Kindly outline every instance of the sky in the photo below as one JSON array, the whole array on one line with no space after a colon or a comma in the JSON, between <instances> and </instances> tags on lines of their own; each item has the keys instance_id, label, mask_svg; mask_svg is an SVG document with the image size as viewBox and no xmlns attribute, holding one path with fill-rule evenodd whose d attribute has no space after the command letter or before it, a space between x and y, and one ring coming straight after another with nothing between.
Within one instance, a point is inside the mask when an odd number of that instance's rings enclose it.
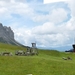
<instances>
[{"instance_id":1,"label":"sky","mask_svg":"<svg viewBox=\"0 0 75 75\"><path fill-rule=\"evenodd\" d=\"M49 0L0 0L0 21L4 26L8 26L8 27L10 26L14 33L15 39L22 44L26 46L31 46L31 43L36 43L36 46L39 48L56 49L61 51L62 50L66 50L72 48L72 44L74 43L75 33L75 8L74 10L75 4L75 0L51 0L53 1Z\"/></svg>"}]
</instances>

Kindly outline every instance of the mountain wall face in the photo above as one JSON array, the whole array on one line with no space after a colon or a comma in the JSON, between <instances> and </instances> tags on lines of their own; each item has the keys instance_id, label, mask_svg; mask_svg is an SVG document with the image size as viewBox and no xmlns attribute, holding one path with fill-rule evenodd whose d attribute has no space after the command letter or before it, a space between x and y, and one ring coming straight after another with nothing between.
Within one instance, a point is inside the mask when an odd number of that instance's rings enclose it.
<instances>
[{"instance_id":1,"label":"mountain wall face","mask_svg":"<svg viewBox=\"0 0 75 75\"><path fill-rule=\"evenodd\" d=\"M8 38L14 39L14 34L10 27L3 26L0 22L0 37L6 39L10 39Z\"/></svg>"},{"instance_id":2,"label":"mountain wall face","mask_svg":"<svg viewBox=\"0 0 75 75\"><path fill-rule=\"evenodd\" d=\"M17 42L14 38L14 33L10 27L4 26L3 27L2 23L0 23L0 41L1 43L5 43L15 45L21 46L21 44Z\"/></svg>"},{"instance_id":3,"label":"mountain wall face","mask_svg":"<svg viewBox=\"0 0 75 75\"><path fill-rule=\"evenodd\" d=\"M4 26L4 29L6 33L6 36L7 34L9 38L10 37L12 39L14 39L14 32L10 29L12 28L8 27Z\"/></svg>"}]
</instances>

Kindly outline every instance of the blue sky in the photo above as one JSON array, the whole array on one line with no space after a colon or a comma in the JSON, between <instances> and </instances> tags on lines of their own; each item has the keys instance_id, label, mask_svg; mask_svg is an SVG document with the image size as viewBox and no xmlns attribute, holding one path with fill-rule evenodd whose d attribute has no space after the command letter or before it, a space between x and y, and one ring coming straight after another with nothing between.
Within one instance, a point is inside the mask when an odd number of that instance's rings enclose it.
<instances>
[{"instance_id":1,"label":"blue sky","mask_svg":"<svg viewBox=\"0 0 75 75\"><path fill-rule=\"evenodd\" d=\"M32 41L37 43L37 47L43 48L47 48L63 50L72 48L72 44L74 43L75 33L75 9L74 11L75 3L74 5L75 1L73 0L54 0L54 2L50 1L51 0L0 0L0 22L5 26L10 26L14 32L15 38L17 41L27 46L31 46ZM49 1L49 4L48 2ZM44 3L45 2L47 3Z\"/></svg>"}]
</instances>

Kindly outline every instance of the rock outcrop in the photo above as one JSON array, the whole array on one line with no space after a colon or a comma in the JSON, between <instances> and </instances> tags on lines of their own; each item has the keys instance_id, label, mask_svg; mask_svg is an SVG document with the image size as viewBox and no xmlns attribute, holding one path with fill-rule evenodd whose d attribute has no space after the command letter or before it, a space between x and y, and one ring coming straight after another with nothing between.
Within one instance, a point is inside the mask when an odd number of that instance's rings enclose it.
<instances>
[{"instance_id":1,"label":"rock outcrop","mask_svg":"<svg viewBox=\"0 0 75 75\"><path fill-rule=\"evenodd\" d=\"M14 45L21 46L23 44L18 43L14 38L14 33L11 28L12 27L3 26L1 22L0 24L0 41L1 43L5 43Z\"/></svg>"}]
</instances>

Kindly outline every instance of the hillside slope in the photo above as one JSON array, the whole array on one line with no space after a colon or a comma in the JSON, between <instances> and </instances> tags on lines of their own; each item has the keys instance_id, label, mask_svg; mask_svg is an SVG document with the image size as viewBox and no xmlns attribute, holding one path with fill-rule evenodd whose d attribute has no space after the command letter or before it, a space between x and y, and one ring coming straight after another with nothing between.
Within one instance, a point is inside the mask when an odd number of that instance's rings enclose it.
<instances>
[{"instance_id":1,"label":"hillside slope","mask_svg":"<svg viewBox=\"0 0 75 75\"><path fill-rule=\"evenodd\" d=\"M39 50L39 55L37 56L0 56L0 75L25 75L29 74L36 75L75 75L75 54L73 53L68 53L60 52L53 50L48 51L50 50ZM73 59L71 60L63 60L62 57L66 57L69 56ZM12 51L16 49L15 47L13 50L10 51Z\"/></svg>"}]
</instances>

